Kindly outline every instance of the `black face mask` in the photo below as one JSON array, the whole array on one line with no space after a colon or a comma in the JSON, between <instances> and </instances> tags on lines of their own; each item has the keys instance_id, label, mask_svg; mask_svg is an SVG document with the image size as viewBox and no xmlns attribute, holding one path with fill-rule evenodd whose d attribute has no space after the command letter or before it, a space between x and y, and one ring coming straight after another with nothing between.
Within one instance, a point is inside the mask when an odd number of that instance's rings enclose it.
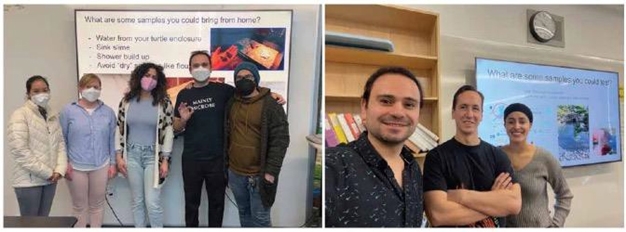
<instances>
[{"instance_id":1,"label":"black face mask","mask_svg":"<svg viewBox=\"0 0 626 232\"><path fill-rule=\"evenodd\" d=\"M242 96L246 96L251 94L255 89L256 88L256 84L253 80L247 79L243 79L236 81L235 84L237 92Z\"/></svg>"}]
</instances>

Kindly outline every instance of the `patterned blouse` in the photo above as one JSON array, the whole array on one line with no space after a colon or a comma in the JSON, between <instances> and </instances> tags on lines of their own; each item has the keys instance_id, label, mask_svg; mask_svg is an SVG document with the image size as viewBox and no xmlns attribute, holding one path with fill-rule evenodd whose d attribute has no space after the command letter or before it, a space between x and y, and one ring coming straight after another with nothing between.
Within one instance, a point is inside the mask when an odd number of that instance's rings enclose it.
<instances>
[{"instance_id":1,"label":"patterned blouse","mask_svg":"<svg viewBox=\"0 0 626 232\"><path fill-rule=\"evenodd\" d=\"M325 157L326 225L328 227L420 227L422 223L423 211L423 200L422 177L419 167L408 149L404 148L400 154L404 161L403 180L403 187L399 186L390 167L387 163L374 148L367 138L367 131L356 140L349 144L327 149Z\"/></svg>"}]
</instances>

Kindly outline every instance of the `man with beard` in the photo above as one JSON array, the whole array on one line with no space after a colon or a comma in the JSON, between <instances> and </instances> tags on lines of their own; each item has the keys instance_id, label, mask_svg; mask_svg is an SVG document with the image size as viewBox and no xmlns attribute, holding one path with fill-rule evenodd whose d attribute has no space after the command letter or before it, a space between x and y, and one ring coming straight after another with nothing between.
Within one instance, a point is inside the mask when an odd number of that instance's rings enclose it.
<instances>
[{"instance_id":1,"label":"man with beard","mask_svg":"<svg viewBox=\"0 0 626 232\"><path fill-rule=\"evenodd\" d=\"M521 209L521 189L515 178L510 160L504 152L479 138L477 128L482 119L484 96L471 85L465 85L458 89L453 98L452 116L456 124L456 133L454 137L429 152L424 163L424 194L426 214L432 226L492 227L504 227L506 222L504 217L514 214L518 214Z\"/></svg>"},{"instance_id":2,"label":"man with beard","mask_svg":"<svg viewBox=\"0 0 626 232\"><path fill-rule=\"evenodd\" d=\"M403 144L415 130L419 119L420 109L423 105L423 93L421 85L413 74L405 68L397 67L386 67L378 70L367 79L361 102L361 116L367 131L363 132L357 140L334 148L327 149L325 157L326 227L421 227L423 212L422 181L420 169L409 150Z\"/></svg>"}]
</instances>

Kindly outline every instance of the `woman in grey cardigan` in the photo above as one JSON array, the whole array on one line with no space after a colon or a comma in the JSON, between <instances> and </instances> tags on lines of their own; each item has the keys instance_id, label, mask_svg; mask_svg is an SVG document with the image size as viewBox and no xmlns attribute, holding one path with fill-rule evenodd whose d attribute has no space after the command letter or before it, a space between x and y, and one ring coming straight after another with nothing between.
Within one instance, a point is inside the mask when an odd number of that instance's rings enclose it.
<instances>
[{"instance_id":1,"label":"woman in grey cardigan","mask_svg":"<svg viewBox=\"0 0 626 232\"><path fill-rule=\"evenodd\" d=\"M507 226L512 227L563 227L565 220L569 213L571 202L573 195L569 188L563 173L559 162L546 150L529 143L527 139L533 120L533 116L531 111L526 105L519 103L515 103L508 106L504 112L504 124L511 143L501 148L509 158L514 169L516 177L521 185L522 191L522 209L518 215L510 215L507 219ZM554 191L556 198L556 202L554 206L554 216L550 218L550 213L547 189L547 183L549 183Z\"/></svg>"}]
</instances>

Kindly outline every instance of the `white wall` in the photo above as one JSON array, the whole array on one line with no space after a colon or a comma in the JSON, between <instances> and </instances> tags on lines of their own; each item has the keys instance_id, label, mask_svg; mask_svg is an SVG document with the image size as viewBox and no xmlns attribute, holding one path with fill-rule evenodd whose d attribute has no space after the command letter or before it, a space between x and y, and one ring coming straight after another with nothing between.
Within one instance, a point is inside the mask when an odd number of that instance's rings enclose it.
<instances>
[{"instance_id":1,"label":"white wall","mask_svg":"<svg viewBox=\"0 0 626 232\"><path fill-rule=\"evenodd\" d=\"M48 78L51 86L51 106L57 110L77 97L77 75L74 18L74 9L166 10L266 10L270 9L293 10L292 43L288 101L291 142L282 169L276 202L272 209L273 226L291 227L303 225L309 213L311 199L310 188L311 176L310 156L314 153L305 140L305 136L315 132L317 99L320 68L318 62L320 56L319 43L321 39L319 23L321 11L318 5L182 5L171 6L167 5L24 5L22 9L14 8L4 12L4 129L11 113L23 104L25 89L25 82L28 77L38 74ZM184 226L184 205L180 159L182 145L181 141L175 141L174 161L169 179L162 196L165 210L165 226ZM116 178L115 183L110 189L114 194L109 200L124 224L129 225L132 221L130 210L130 195L126 179ZM13 168L13 161L6 143L4 149L4 216L19 215L19 209L11 183L11 175ZM64 180L58 185L51 215L71 215L71 200ZM236 208L227 199L224 221L224 226L237 226L239 222ZM207 211L206 196L203 192L203 202L200 208L200 225L207 225ZM106 205L105 224L117 224Z\"/></svg>"},{"instance_id":2,"label":"white wall","mask_svg":"<svg viewBox=\"0 0 626 232\"><path fill-rule=\"evenodd\" d=\"M447 140L455 134L454 122L451 118L451 108L453 93L463 84L475 84L474 69L474 57L479 57L500 59L614 71L620 73L620 86L623 86L624 68L624 19L623 8L603 6L545 5L528 6L520 5L503 5L499 6L479 5L470 6L456 5L413 5L412 7L439 13L440 17L440 72L441 84L440 95L443 132L442 139ZM570 214L564 226L571 227L624 227L624 185L623 162L578 167L564 168L564 173L574 196ZM565 48L558 48L526 43L527 22L526 17L526 9L545 10L565 18Z\"/></svg>"}]
</instances>

